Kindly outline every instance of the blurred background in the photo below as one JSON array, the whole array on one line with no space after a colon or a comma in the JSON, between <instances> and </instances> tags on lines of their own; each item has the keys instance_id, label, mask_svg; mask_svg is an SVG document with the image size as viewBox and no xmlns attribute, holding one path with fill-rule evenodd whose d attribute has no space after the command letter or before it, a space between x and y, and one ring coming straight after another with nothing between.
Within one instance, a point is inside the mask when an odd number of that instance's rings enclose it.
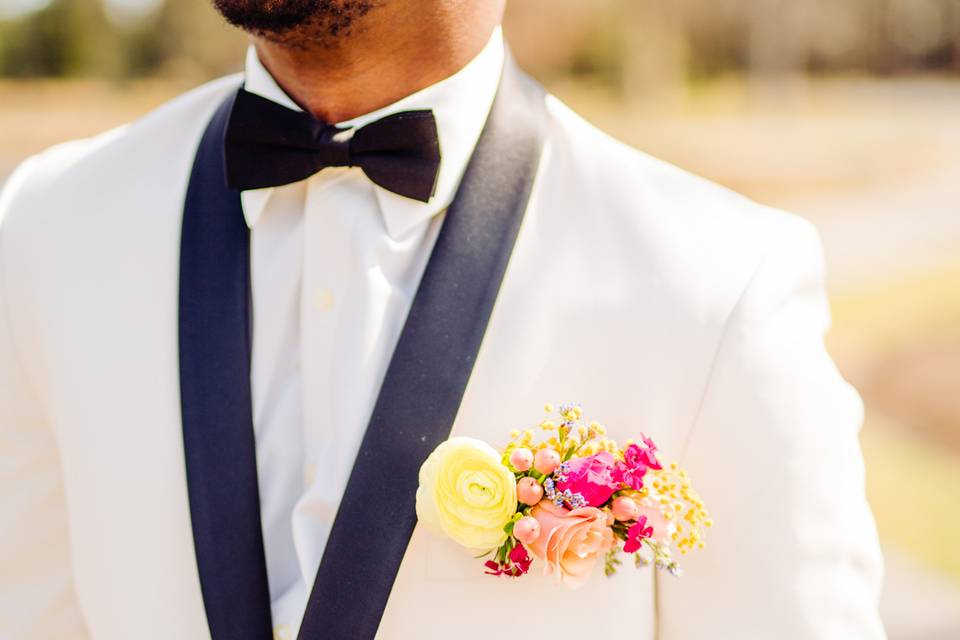
<instances>
[{"instance_id":1,"label":"blurred background","mask_svg":"<svg viewBox=\"0 0 960 640\"><path fill-rule=\"evenodd\" d=\"M862 440L867 465L869 493L888 561L882 611L892 640L957 640L960 632L960 0L588 0L510 0L506 33L521 64L595 124L630 144L773 205L792 210L817 224L826 247L834 318L829 345L844 375L860 389L868 410ZM191 86L241 67L246 38L223 24L205 0L0 0L0 184L21 159L56 142L93 134L132 119Z\"/></svg>"}]
</instances>

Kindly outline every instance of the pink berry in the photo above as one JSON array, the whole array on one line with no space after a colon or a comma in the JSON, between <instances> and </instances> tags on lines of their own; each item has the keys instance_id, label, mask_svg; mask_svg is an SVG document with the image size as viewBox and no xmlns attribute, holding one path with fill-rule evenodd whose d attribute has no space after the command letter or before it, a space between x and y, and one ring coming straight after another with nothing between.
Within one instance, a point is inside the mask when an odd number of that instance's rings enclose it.
<instances>
[{"instance_id":1,"label":"pink berry","mask_svg":"<svg viewBox=\"0 0 960 640\"><path fill-rule=\"evenodd\" d=\"M603 511L605 518L606 526L611 527L615 524L615 518L613 514L607 510Z\"/></svg>"},{"instance_id":2,"label":"pink berry","mask_svg":"<svg viewBox=\"0 0 960 640\"><path fill-rule=\"evenodd\" d=\"M622 496L615 499L611 505L613 514L616 520L623 521L636 520L639 514L639 508L635 501L629 497Z\"/></svg>"},{"instance_id":3,"label":"pink berry","mask_svg":"<svg viewBox=\"0 0 960 640\"><path fill-rule=\"evenodd\" d=\"M543 496L543 488L533 477L522 477L517 484L517 494L519 502L532 506L538 504L541 500Z\"/></svg>"},{"instance_id":4,"label":"pink berry","mask_svg":"<svg viewBox=\"0 0 960 640\"><path fill-rule=\"evenodd\" d=\"M537 540L540 534L541 530L539 522L534 517L526 516L516 522L513 529L513 535L521 542L525 544L532 544Z\"/></svg>"},{"instance_id":5,"label":"pink berry","mask_svg":"<svg viewBox=\"0 0 960 640\"><path fill-rule=\"evenodd\" d=\"M532 452L527 448L521 447L513 450L509 459L511 465L517 472L524 472L530 469L533 463L534 457Z\"/></svg>"},{"instance_id":6,"label":"pink berry","mask_svg":"<svg viewBox=\"0 0 960 640\"><path fill-rule=\"evenodd\" d=\"M540 473L544 475L551 475L559 465L561 461L559 453L552 449L542 449L536 453L534 461L534 468Z\"/></svg>"}]
</instances>

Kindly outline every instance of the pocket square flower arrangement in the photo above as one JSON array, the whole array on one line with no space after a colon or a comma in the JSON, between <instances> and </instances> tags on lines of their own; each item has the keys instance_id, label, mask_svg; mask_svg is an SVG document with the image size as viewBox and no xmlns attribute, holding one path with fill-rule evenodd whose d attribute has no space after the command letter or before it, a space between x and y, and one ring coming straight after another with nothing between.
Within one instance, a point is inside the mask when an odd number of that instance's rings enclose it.
<instances>
[{"instance_id":1,"label":"pocket square flower arrangement","mask_svg":"<svg viewBox=\"0 0 960 640\"><path fill-rule=\"evenodd\" d=\"M536 430L515 431L502 453L482 441L465 437L453 437L437 446L421 467L416 502L419 522L490 559L485 562L486 574L519 578L528 572L535 558L543 563L543 572L572 589L583 585L602 558L607 576L611 576L622 563L621 554L632 555L636 566L653 565L674 575L681 574L673 550L683 553L703 546L704 529L713 525L702 501L692 488L686 473L675 464L662 465L654 441L641 435L639 442L626 442L623 447L605 437L606 429L595 421L584 425L582 408L576 404L559 407L559 420L545 419ZM554 414L553 406L546 405L547 414Z\"/></svg>"}]
</instances>

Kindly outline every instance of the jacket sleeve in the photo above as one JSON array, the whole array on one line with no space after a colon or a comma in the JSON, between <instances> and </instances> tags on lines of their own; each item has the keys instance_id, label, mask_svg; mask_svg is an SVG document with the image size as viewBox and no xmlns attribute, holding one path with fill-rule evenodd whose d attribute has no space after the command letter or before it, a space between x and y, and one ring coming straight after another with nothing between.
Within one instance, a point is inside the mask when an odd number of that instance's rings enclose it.
<instances>
[{"instance_id":1,"label":"jacket sleeve","mask_svg":"<svg viewBox=\"0 0 960 640\"><path fill-rule=\"evenodd\" d=\"M885 637L878 613L882 563L874 522L864 494L864 467L858 440L864 410L857 392L842 378L825 349L822 338L830 323L821 245L811 224L777 213L777 230L767 252L729 317L696 418L689 433L682 461L715 522L707 532L706 548L678 557L685 572L678 580L667 574L658 575L660 637L664 640L729 637L741 639L824 639L871 640Z\"/></svg>"},{"instance_id":2,"label":"jacket sleeve","mask_svg":"<svg viewBox=\"0 0 960 640\"><path fill-rule=\"evenodd\" d=\"M12 240L7 233L17 191L29 167L27 162L11 178L0 199L0 638L15 640L82 639L88 636L75 599L71 566L65 497L57 448L36 389L27 376L23 365L32 354L23 352L16 340L15 316L17 311L10 297L8 283L18 274L5 263L4 245Z\"/></svg>"}]
</instances>

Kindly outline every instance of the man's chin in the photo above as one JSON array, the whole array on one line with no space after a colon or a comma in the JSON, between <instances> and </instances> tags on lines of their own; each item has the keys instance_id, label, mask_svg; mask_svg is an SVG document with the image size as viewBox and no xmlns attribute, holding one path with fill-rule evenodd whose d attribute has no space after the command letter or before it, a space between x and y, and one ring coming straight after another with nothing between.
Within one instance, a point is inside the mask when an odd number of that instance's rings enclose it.
<instances>
[{"instance_id":1,"label":"man's chin","mask_svg":"<svg viewBox=\"0 0 960 640\"><path fill-rule=\"evenodd\" d=\"M229 23L250 33L274 42L291 45L328 42L332 39L348 35L355 26L357 21L364 16L375 6L382 3L375 0L213 0L214 6Z\"/></svg>"}]
</instances>

